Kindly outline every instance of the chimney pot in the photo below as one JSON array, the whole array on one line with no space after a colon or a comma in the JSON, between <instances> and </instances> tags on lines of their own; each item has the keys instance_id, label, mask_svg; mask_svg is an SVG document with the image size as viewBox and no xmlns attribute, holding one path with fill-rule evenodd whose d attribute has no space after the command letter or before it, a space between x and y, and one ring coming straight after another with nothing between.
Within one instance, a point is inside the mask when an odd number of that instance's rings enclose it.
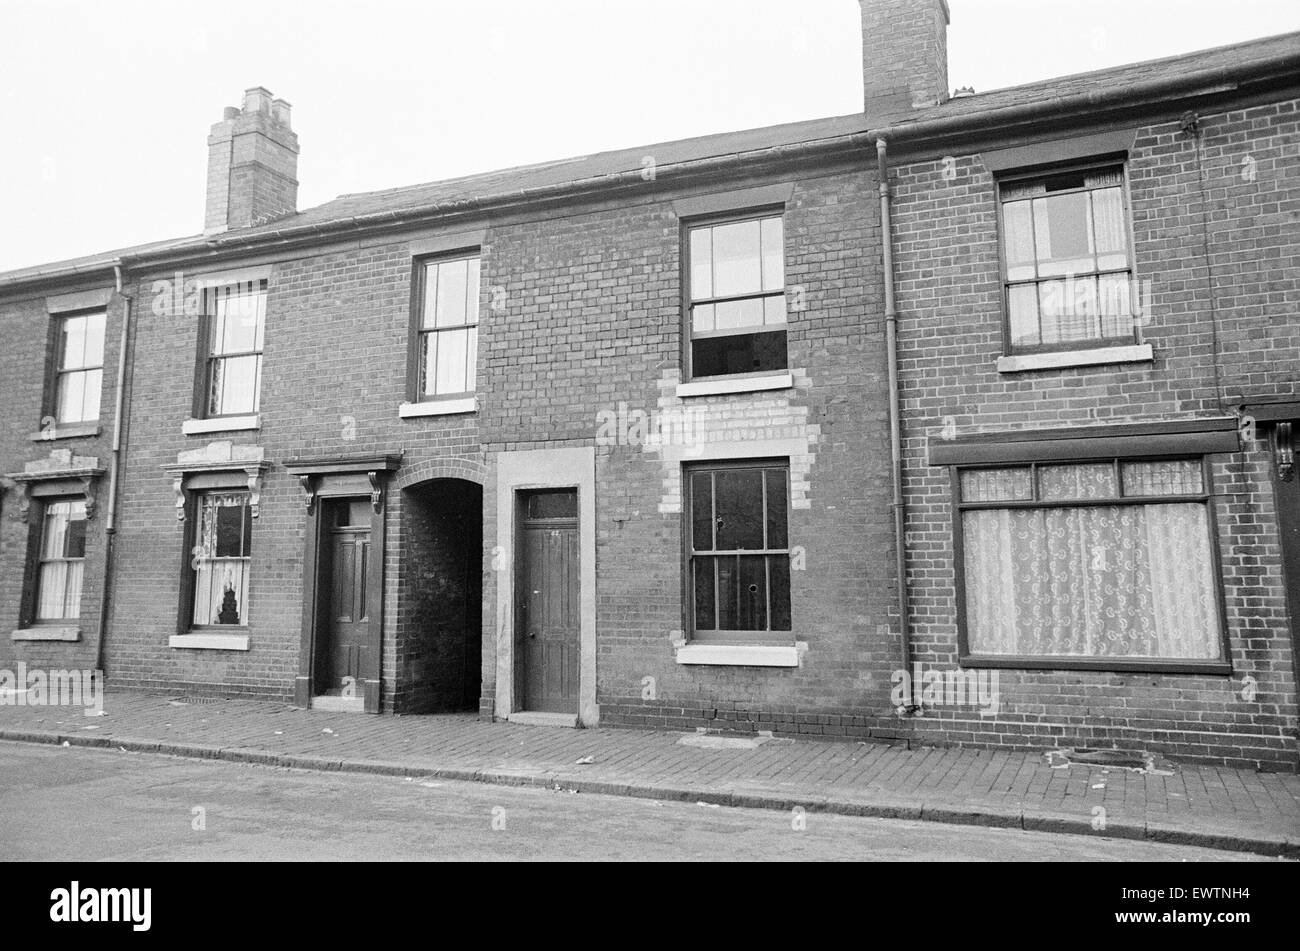
<instances>
[{"instance_id":1,"label":"chimney pot","mask_svg":"<svg viewBox=\"0 0 1300 951\"><path fill-rule=\"evenodd\" d=\"M232 229L252 227L296 212L298 141L290 126L290 106L287 101L274 98L268 89L258 86L245 90L242 108L227 107L223 111L223 120L212 126L208 141L209 152L204 233L215 234Z\"/></svg>"}]
</instances>

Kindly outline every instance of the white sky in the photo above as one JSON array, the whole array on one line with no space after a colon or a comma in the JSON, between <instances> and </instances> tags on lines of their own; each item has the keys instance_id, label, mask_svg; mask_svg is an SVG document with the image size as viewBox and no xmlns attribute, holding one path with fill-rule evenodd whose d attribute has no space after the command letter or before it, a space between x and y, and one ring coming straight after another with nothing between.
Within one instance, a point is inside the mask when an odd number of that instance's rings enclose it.
<instances>
[{"instance_id":1,"label":"white sky","mask_svg":"<svg viewBox=\"0 0 1300 951\"><path fill-rule=\"evenodd\" d=\"M207 130L248 86L263 85L290 102L301 145L299 208L307 208L337 196L660 141L854 112L861 104L859 12L856 0L425 0L229 0L202 4L172 0L0 0L0 33L6 48L0 66L0 270L197 233L202 227ZM1300 29L1300 2L1276 0L949 0L953 20L949 33L950 85L989 89Z\"/></svg>"}]
</instances>

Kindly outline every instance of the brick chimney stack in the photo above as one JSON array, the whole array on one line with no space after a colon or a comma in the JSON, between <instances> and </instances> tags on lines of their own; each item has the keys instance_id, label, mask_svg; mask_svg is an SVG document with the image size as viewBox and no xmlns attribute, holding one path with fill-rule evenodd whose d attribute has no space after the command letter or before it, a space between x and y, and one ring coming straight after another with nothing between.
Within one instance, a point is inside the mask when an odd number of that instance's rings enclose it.
<instances>
[{"instance_id":1,"label":"brick chimney stack","mask_svg":"<svg viewBox=\"0 0 1300 951\"><path fill-rule=\"evenodd\" d=\"M946 0L859 0L862 14L865 109L869 116L895 118L948 99L947 32L950 17Z\"/></svg>"},{"instance_id":2,"label":"brick chimney stack","mask_svg":"<svg viewBox=\"0 0 1300 951\"><path fill-rule=\"evenodd\" d=\"M260 86L245 91L242 108L226 107L222 120L212 126L208 141L209 153L204 234L213 234L263 223L296 212L298 140L290 125L290 104Z\"/></svg>"}]
</instances>

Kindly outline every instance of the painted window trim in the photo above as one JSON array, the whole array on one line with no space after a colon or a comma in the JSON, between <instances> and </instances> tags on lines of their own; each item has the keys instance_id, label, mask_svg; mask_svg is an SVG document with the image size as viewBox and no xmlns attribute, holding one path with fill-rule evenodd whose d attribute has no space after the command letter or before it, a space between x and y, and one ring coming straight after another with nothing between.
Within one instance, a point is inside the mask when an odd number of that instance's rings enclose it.
<instances>
[{"instance_id":1,"label":"painted window trim","mask_svg":"<svg viewBox=\"0 0 1300 951\"><path fill-rule=\"evenodd\" d=\"M169 636L168 647L174 649L236 651L248 651L250 647L250 635L220 634L203 631L196 631L189 633Z\"/></svg>"},{"instance_id":2,"label":"painted window trim","mask_svg":"<svg viewBox=\"0 0 1300 951\"><path fill-rule=\"evenodd\" d=\"M449 398L416 402L404 402L399 405L399 417L405 419L438 416L473 414L478 412L476 396Z\"/></svg>"},{"instance_id":3,"label":"painted window trim","mask_svg":"<svg viewBox=\"0 0 1300 951\"><path fill-rule=\"evenodd\" d=\"M182 433L187 436L194 435L202 435L214 433L261 430L261 413L245 415L205 418L192 418L185 420L182 424Z\"/></svg>"},{"instance_id":4,"label":"painted window trim","mask_svg":"<svg viewBox=\"0 0 1300 951\"><path fill-rule=\"evenodd\" d=\"M688 398L717 395L740 394L794 388L793 370L781 373L742 377L719 377L705 378L677 384L675 394L679 398Z\"/></svg>"},{"instance_id":5,"label":"painted window trim","mask_svg":"<svg viewBox=\"0 0 1300 951\"><path fill-rule=\"evenodd\" d=\"M997 369L1000 373L1009 373L1146 362L1154 362L1154 350L1150 343L1106 346L1085 349L1048 351L1003 355L998 358Z\"/></svg>"}]
</instances>

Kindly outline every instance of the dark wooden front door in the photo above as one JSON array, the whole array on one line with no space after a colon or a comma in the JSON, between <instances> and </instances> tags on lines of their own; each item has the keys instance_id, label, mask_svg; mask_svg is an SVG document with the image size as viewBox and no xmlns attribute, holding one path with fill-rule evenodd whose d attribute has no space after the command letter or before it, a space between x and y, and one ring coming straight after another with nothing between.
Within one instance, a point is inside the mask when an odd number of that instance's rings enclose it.
<instances>
[{"instance_id":1,"label":"dark wooden front door","mask_svg":"<svg viewBox=\"0 0 1300 951\"><path fill-rule=\"evenodd\" d=\"M318 647L315 692L361 697L369 617L367 612L371 535L370 509L367 502L346 500L328 504L321 548L321 574L318 589L320 602L322 643Z\"/></svg>"},{"instance_id":2,"label":"dark wooden front door","mask_svg":"<svg viewBox=\"0 0 1300 951\"><path fill-rule=\"evenodd\" d=\"M1300 419L1282 421L1276 424L1271 436L1274 453L1273 476L1283 563L1283 574L1286 588L1292 643L1293 664L1297 679L1300 679L1300 473L1294 465L1284 471L1281 463L1284 458L1294 459L1298 441L1296 435L1300 430Z\"/></svg>"},{"instance_id":3,"label":"dark wooden front door","mask_svg":"<svg viewBox=\"0 0 1300 951\"><path fill-rule=\"evenodd\" d=\"M522 688L522 711L576 713L578 697L580 618L579 540L576 490L528 493L521 501L520 570L517 597L517 682Z\"/></svg>"}]
</instances>

